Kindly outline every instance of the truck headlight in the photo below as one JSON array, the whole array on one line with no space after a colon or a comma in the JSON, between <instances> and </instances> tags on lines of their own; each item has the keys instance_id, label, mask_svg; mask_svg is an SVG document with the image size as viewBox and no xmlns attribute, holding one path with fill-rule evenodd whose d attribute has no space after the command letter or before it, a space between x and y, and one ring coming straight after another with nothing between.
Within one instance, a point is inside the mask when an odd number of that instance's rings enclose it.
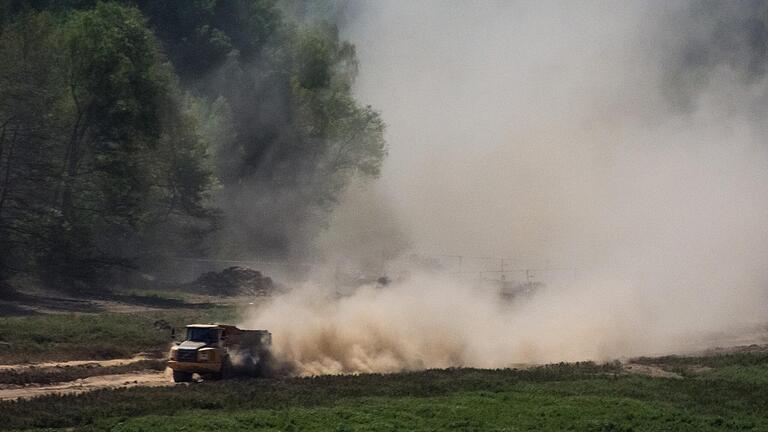
<instances>
[{"instance_id":1,"label":"truck headlight","mask_svg":"<svg viewBox=\"0 0 768 432\"><path fill-rule=\"evenodd\" d=\"M170 351L170 356L169 356L171 360L177 360L178 350L178 349L174 347Z\"/></svg>"},{"instance_id":2,"label":"truck headlight","mask_svg":"<svg viewBox=\"0 0 768 432\"><path fill-rule=\"evenodd\" d=\"M198 359L201 361L208 361L209 359L209 352L205 351L202 351L198 353Z\"/></svg>"}]
</instances>

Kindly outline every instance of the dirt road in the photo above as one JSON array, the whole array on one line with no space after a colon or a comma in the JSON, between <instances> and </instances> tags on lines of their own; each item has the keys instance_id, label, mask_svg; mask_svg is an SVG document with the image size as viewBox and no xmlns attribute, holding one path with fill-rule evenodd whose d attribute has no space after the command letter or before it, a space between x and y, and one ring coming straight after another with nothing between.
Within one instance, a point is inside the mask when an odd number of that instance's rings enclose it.
<instances>
[{"instance_id":1,"label":"dirt road","mask_svg":"<svg viewBox=\"0 0 768 432\"><path fill-rule=\"evenodd\" d=\"M75 361L9 365L0 365L0 373L17 373L42 372L42 373L70 368L87 368L92 371L94 375L70 381L45 384L27 384L23 385L9 384L0 384L0 400L11 400L53 394L72 394L107 388L125 388L139 386L169 386L174 385L171 378L170 371L142 370L123 373L102 375L98 374L99 369L104 368L129 365L148 360L143 356L137 356L132 358L97 361Z\"/></svg>"},{"instance_id":2,"label":"dirt road","mask_svg":"<svg viewBox=\"0 0 768 432\"><path fill-rule=\"evenodd\" d=\"M123 366L151 359L151 357L140 354L131 358L104 360L83 360L56 362L35 363L9 364L6 365L0 364L0 373L5 372L21 372L32 369L45 369L86 366L102 367Z\"/></svg>"},{"instance_id":3,"label":"dirt road","mask_svg":"<svg viewBox=\"0 0 768 432\"><path fill-rule=\"evenodd\" d=\"M0 386L0 400L12 400L52 394L75 394L99 389L112 388L126 388L140 386L170 386L174 385L168 374L161 371L150 371L113 375L95 376L68 382L45 385L30 385L22 386L8 385Z\"/></svg>"}]
</instances>

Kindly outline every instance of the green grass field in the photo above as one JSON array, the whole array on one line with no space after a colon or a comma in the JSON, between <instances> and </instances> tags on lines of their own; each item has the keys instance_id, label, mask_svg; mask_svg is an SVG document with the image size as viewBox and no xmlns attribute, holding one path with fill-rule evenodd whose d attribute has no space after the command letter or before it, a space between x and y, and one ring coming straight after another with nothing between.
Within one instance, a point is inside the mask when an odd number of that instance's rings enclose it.
<instances>
[{"instance_id":1,"label":"green grass field","mask_svg":"<svg viewBox=\"0 0 768 432\"><path fill-rule=\"evenodd\" d=\"M140 352L161 352L167 349L171 341L168 326L180 327L191 322L232 321L235 317L235 310L231 307L209 307L196 309L149 311L140 313L67 314L22 316L0 318L0 364L34 361L47 361L120 358L129 357Z\"/></svg>"},{"instance_id":2,"label":"green grass field","mask_svg":"<svg viewBox=\"0 0 768 432\"><path fill-rule=\"evenodd\" d=\"M142 431L214 430L219 431L397 431L401 430L518 431L768 431L768 353L750 353L720 357L714 361L704 358L675 358L674 362L661 362L656 365L688 370L683 379L659 378L625 374L618 363L596 365L591 363L559 364L525 370L486 370L464 369L438 370L387 375L331 376L311 378L234 380L164 388L139 388L95 392L74 396L50 396L12 403L0 403L0 428L13 429L76 427L80 430ZM707 362L715 366L701 368Z\"/></svg>"}]
</instances>

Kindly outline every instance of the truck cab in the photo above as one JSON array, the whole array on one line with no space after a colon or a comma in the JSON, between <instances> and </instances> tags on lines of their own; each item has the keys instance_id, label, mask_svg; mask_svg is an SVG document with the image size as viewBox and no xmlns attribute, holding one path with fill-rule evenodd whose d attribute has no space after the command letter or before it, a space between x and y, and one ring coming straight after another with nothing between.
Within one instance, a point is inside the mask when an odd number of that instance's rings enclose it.
<instances>
[{"instance_id":1,"label":"truck cab","mask_svg":"<svg viewBox=\"0 0 768 432\"><path fill-rule=\"evenodd\" d=\"M215 378L222 378L236 370L251 375L262 375L265 370L271 344L271 333L265 330L243 330L231 325L221 324L192 324L186 326L184 340L171 348L169 355L168 366L173 370L173 378L175 382L190 382L194 373Z\"/></svg>"}]
</instances>

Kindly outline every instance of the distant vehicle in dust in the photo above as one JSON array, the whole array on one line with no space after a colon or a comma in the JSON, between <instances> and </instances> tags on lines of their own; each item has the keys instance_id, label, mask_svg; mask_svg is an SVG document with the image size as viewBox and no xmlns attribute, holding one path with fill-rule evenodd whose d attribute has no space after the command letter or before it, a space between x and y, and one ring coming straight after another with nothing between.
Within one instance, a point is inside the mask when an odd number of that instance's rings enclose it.
<instances>
[{"instance_id":1,"label":"distant vehicle in dust","mask_svg":"<svg viewBox=\"0 0 768 432\"><path fill-rule=\"evenodd\" d=\"M267 372L270 361L270 351L272 340L272 334L266 330L243 330L231 325L219 324L192 324L186 326L186 332L184 340L175 344L171 349L169 355L168 366L172 369L174 382L191 382L195 372L201 376L216 379L226 378L234 374L264 376Z\"/></svg>"}]
</instances>

